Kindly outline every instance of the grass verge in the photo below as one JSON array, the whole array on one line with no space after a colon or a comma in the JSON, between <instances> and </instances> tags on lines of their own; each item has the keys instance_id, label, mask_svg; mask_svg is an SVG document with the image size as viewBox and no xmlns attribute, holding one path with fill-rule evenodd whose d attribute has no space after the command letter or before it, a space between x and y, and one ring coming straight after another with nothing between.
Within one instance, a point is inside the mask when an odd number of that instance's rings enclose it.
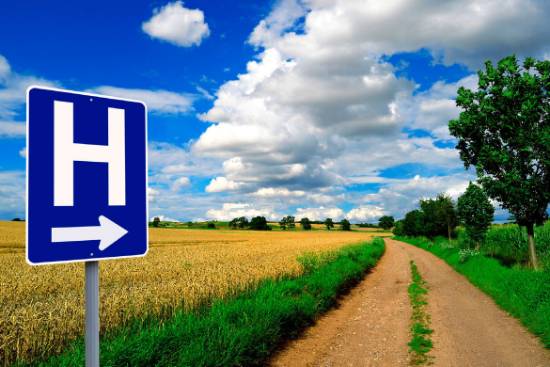
<instances>
[{"instance_id":1,"label":"grass verge","mask_svg":"<svg viewBox=\"0 0 550 367\"><path fill-rule=\"evenodd\" d=\"M420 274L414 261L410 261L412 281L408 288L408 292L412 309L411 324L411 340L408 344L411 357L411 364L416 365L420 365L429 362L430 358L428 354L433 346L430 335L432 334L433 330L429 328L430 324L430 317L426 310L428 289L426 283Z\"/></svg>"},{"instance_id":2,"label":"grass verge","mask_svg":"<svg viewBox=\"0 0 550 367\"><path fill-rule=\"evenodd\" d=\"M210 306L194 312L180 312L168 320L142 320L104 337L101 343L101 366L251 366L264 365L271 353L285 340L296 336L322 313L336 304L338 296L360 281L366 272L375 265L384 252L384 240L376 239L369 243L346 247L327 257L303 256L299 259L304 267L304 274L298 277L264 281L256 289L245 292L233 299L216 301ZM84 365L84 348L81 340L72 346L67 352L38 364L42 366L67 366Z\"/></svg>"},{"instance_id":3,"label":"grass verge","mask_svg":"<svg viewBox=\"0 0 550 367\"><path fill-rule=\"evenodd\" d=\"M486 257L475 251L466 252L446 243L435 244L424 238L397 237L395 239L414 245L430 252L444 260L457 271L465 276L469 281L491 297L503 309L521 321L531 332L540 337L545 347L550 349L550 271L538 272L521 268L508 268L494 259Z\"/></svg>"}]
</instances>

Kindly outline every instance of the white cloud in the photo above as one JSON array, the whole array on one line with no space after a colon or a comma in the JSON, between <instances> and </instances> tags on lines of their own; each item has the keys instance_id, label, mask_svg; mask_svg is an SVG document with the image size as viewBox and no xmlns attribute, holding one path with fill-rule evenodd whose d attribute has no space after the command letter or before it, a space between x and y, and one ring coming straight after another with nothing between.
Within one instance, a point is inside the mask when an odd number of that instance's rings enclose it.
<instances>
[{"instance_id":1,"label":"white cloud","mask_svg":"<svg viewBox=\"0 0 550 367\"><path fill-rule=\"evenodd\" d=\"M299 220L306 217L311 220L323 220L327 218L331 218L335 220L339 220L344 218L344 213L342 209L335 207L329 207L327 208L322 206L317 208L297 208L295 215L296 219Z\"/></svg>"},{"instance_id":2,"label":"white cloud","mask_svg":"<svg viewBox=\"0 0 550 367\"><path fill-rule=\"evenodd\" d=\"M206 214L209 219L213 219L217 220L226 221L230 220L234 218L243 216L249 218L249 219L256 216L263 216L270 220L277 220L282 216L274 212L272 208L256 208L249 204L243 203L224 203L221 209L209 209Z\"/></svg>"},{"instance_id":3,"label":"white cloud","mask_svg":"<svg viewBox=\"0 0 550 367\"><path fill-rule=\"evenodd\" d=\"M132 89L109 86L100 86L92 89L92 91L97 93L119 97L137 100L145 102L149 111L166 114L180 114L192 111L192 105L195 97L191 94L179 93L163 90Z\"/></svg>"},{"instance_id":4,"label":"white cloud","mask_svg":"<svg viewBox=\"0 0 550 367\"><path fill-rule=\"evenodd\" d=\"M160 192L154 188L148 187L147 190L148 201L153 203L160 194Z\"/></svg>"},{"instance_id":5,"label":"white cloud","mask_svg":"<svg viewBox=\"0 0 550 367\"><path fill-rule=\"evenodd\" d=\"M385 214L384 208L377 206L360 206L349 211L346 216L349 221L356 222L377 222L379 218Z\"/></svg>"},{"instance_id":6,"label":"white cloud","mask_svg":"<svg viewBox=\"0 0 550 367\"><path fill-rule=\"evenodd\" d=\"M14 217L18 217L23 218L25 215L25 171L0 171L0 218L10 219Z\"/></svg>"},{"instance_id":7,"label":"white cloud","mask_svg":"<svg viewBox=\"0 0 550 367\"><path fill-rule=\"evenodd\" d=\"M151 141L148 146L148 150L149 169L156 175L162 175L167 177L180 176L211 176L220 173L220 162L216 159L201 156L194 154L186 147L163 142Z\"/></svg>"},{"instance_id":8,"label":"white cloud","mask_svg":"<svg viewBox=\"0 0 550 367\"><path fill-rule=\"evenodd\" d=\"M0 55L0 80L2 80L10 74L11 70L11 69L10 65L8 61L4 56Z\"/></svg>"},{"instance_id":9,"label":"white cloud","mask_svg":"<svg viewBox=\"0 0 550 367\"><path fill-rule=\"evenodd\" d=\"M189 178L184 176L185 177L180 177L174 180L171 187L172 191L176 191L176 192L182 189L183 188L189 187L191 184L190 180Z\"/></svg>"},{"instance_id":10,"label":"white cloud","mask_svg":"<svg viewBox=\"0 0 550 367\"><path fill-rule=\"evenodd\" d=\"M29 86L34 85L39 85L49 87L57 87L60 83L29 75L20 74L13 71L8 61L4 56L0 55L0 118L11 122L16 118L24 119L23 107L26 99L26 91Z\"/></svg>"},{"instance_id":11,"label":"white cloud","mask_svg":"<svg viewBox=\"0 0 550 367\"><path fill-rule=\"evenodd\" d=\"M25 146L24 148L20 149L19 152L20 157L25 158L27 157L27 150Z\"/></svg>"},{"instance_id":12,"label":"white cloud","mask_svg":"<svg viewBox=\"0 0 550 367\"><path fill-rule=\"evenodd\" d=\"M25 123L21 122L4 121L0 121L0 138L18 138L25 137L26 133L26 127Z\"/></svg>"},{"instance_id":13,"label":"white cloud","mask_svg":"<svg viewBox=\"0 0 550 367\"><path fill-rule=\"evenodd\" d=\"M305 191L299 190L291 191L286 188L277 188L270 187L266 188L262 188L255 192L253 195L264 198L277 198L284 197L282 198L293 197L303 197L306 195Z\"/></svg>"},{"instance_id":14,"label":"white cloud","mask_svg":"<svg viewBox=\"0 0 550 367\"><path fill-rule=\"evenodd\" d=\"M198 9L191 9L185 8L183 2L178 1L170 3L159 9L155 9L154 14L150 19L142 24L142 30L151 37L163 40L178 46L187 47L195 45L200 45L203 39L209 36L210 32L208 25L204 20L204 13Z\"/></svg>"},{"instance_id":15,"label":"white cloud","mask_svg":"<svg viewBox=\"0 0 550 367\"><path fill-rule=\"evenodd\" d=\"M403 179L389 184L381 189L376 193L366 195L362 200L369 205L375 205L384 209L385 213L389 213L393 215L397 218L402 217L407 212L418 207L419 199L426 198L432 198L436 196L440 193L445 193L451 196L455 200L464 192L470 180L475 180L475 176L466 172L464 173L445 176L424 177L416 176L411 179Z\"/></svg>"},{"instance_id":16,"label":"white cloud","mask_svg":"<svg viewBox=\"0 0 550 367\"><path fill-rule=\"evenodd\" d=\"M453 138L448 131L448 123L450 120L458 117L460 110L456 105L455 99L458 88L462 86L474 90L477 86L477 75L473 74L462 79L455 83L447 83L440 81L433 84L429 90L418 94L401 105L400 108L405 117L409 127L416 129L423 129L431 132L436 138L446 140Z\"/></svg>"},{"instance_id":17,"label":"white cloud","mask_svg":"<svg viewBox=\"0 0 550 367\"><path fill-rule=\"evenodd\" d=\"M250 43L257 46L271 44L281 36L284 31L286 31L294 25L298 19L304 16L306 11L305 7L298 0L281 0L269 15L258 24L250 35L249 40Z\"/></svg>"},{"instance_id":18,"label":"white cloud","mask_svg":"<svg viewBox=\"0 0 550 367\"><path fill-rule=\"evenodd\" d=\"M150 218L150 221L152 221L156 218L159 218L160 221L165 222L179 222L178 220L161 214L162 215L156 215Z\"/></svg>"},{"instance_id":19,"label":"white cloud","mask_svg":"<svg viewBox=\"0 0 550 367\"><path fill-rule=\"evenodd\" d=\"M231 180L229 180L225 177L221 176L213 179L211 181L205 188L206 192L214 193L215 192L220 192L237 190L241 185L241 184Z\"/></svg>"}]
</instances>

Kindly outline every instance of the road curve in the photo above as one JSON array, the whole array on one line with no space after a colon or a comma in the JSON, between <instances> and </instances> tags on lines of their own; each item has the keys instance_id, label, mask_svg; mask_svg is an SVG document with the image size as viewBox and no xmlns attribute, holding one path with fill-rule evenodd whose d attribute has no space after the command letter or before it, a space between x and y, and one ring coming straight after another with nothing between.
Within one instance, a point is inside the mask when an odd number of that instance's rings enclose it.
<instances>
[{"instance_id":1,"label":"road curve","mask_svg":"<svg viewBox=\"0 0 550 367\"><path fill-rule=\"evenodd\" d=\"M503 367L507 366L530 367L550 367L550 352L516 320L496 306L493 301L440 259L422 249L394 240L386 239L386 252L374 270L348 295L341 302L340 307L326 314L299 339L291 342L271 360L271 366L407 366L409 362L407 354L411 311L407 294L407 288L410 281L410 260L415 261L421 274L429 285L428 310L431 317L432 338L434 347L431 353L433 366L458 367Z\"/></svg>"}]
</instances>

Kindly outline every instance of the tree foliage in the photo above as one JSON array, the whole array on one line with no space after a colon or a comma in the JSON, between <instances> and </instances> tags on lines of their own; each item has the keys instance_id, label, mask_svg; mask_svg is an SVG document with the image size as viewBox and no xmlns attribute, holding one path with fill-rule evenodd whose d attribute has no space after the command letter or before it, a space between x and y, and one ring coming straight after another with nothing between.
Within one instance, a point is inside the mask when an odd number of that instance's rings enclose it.
<instances>
[{"instance_id":1,"label":"tree foliage","mask_svg":"<svg viewBox=\"0 0 550 367\"><path fill-rule=\"evenodd\" d=\"M404 230L404 220L399 220L395 222L395 223L392 231L394 235L398 236L402 236L406 235L406 234Z\"/></svg>"},{"instance_id":2,"label":"tree foliage","mask_svg":"<svg viewBox=\"0 0 550 367\"><path fill-rule=\"evenodd\" d=\"M440 194L434 199L425 199L420 201L420 206L424 216L424 235L429 237L446 236L450 239L458 223L456 211L452 200L448 195Z\"/></svg>"},{"instance_id":3,"label":"tree foliage","mask_svg":"<svg viewBox=\"0 0 550 367\"><path fill-rule=\"evenodd\" d=\"M470 182L470 183L463 195L459 197L457 205L459 219L464 225L469 239L475 243L478 248L483 239L493 219L494 212L494 208L486 194L481 187Z\"/></svg>"},{"instance_id":4,"label":"tree foliage","mask_svg":"<svg viewBox=\"0 0 550 367\"><path fill-rule=\"evenodd\" d=\"M378 226L386 230L387 230L391 229L394 225L395 224L395 220L393 216L382 216L379 220L379 224Z\"/></svg>"},{"instance_id":5,"label":"tree foliage","mask_svg":"<svg viewBox=\"0 0 550 367\"><path fill-rule=\"evenodd\" d=\"M152 224L154 228L155 227L158 227L160 223L160 218L158 217L154 217L153 220Z\"/></svg>"},{"instance_id":6,"label":"tree foliage","mask_svg":"<svg viewBox=\"0 0 550 367\"><path fill-rule=\"evenodd\" d=\"M414 210L407 213L403 221L403 231L405 235L410 236L420 236L425 235L425 230L424 213L420 210Z\"/></svg>"},{"instance_id":7,"label":"tree foliage","mask_svg":"<svg viewBox=\"0 0 550 367\"><path fill-rule=\"evenodd\" d=\"M266 218L262 216L257 216L252 218L249 224L250 229L255 230L271 230L271 226L268 226Z\"/></svg>"},{"instance_id":8,"label":"tree foliage","mask_svg":"<svg viewBox=\"0 0 550 367\"><path fill-rule=\"evenodd\" d=\"M334 226L334 222L333 222L332 218L326 218L324 222L325 226L326 226L327 230L331 230Z\"/></svg>"},{"instance_id":9,"label":"tree foliage","mask_svg":"<svg viewBox=\"0 0 550 367\"><path fill-rule=\"evenodd\" d=\"M295 227L295 217L290 215L282 218L279 222L281 229L286 230L287 228L290 229L294 229Z\"/></svg>"},{"instance_id":10,"label":"tree foliage","mask_svg":"<svg viewBox=\"0 0 550 367\"><path fill-rule=\"evenodd\" d=\"M547 217L546 211L550 200L550 67L550 61L537 61L531 58L526 58L521 68L515 56L510 56L499 61L496 67L488 60L485 64L485 71L478 71L478 89L474 90L459 87L456 103L462 110L458 119L449 122L449 130L458 140L457 148L466 168L475 166L479 181L489 196L497 200L514 215L518 224L526 226L529 236L531 261L535 268L537 264L533 234L535 224L541 224Z\"/></svg>"},{"instance_id":11,"label":"tree foliage","mask_svg":"<svg viewBox=\"0 0 550 367\"><path fill-rule=\"evenodd\" d=\"M301 224L303 230L310 230L312 229L311 222L309 219L310 218L305 217L300 220L300 224Z\"/></svg>"},{"instance_id":12,"label":"tree foliage","mask_svg":"<svg viewBox=\"0 0 550 367\"><path fill-rule=\"evenodd\" d=\"M243 216L235 218L233 218L229 223L229 227L233 229L238 229L236 228L242 229L246 228L249 226L249 222L247 218Z\"/></svg>"},{"instance_id":13,"label":"tree foliage","mask_svg":"<svg viewBox=\"0 0 550 367\"><path fill-rule=\"evenodd\" d=\"M350 223L347 219L343 219L341 222L341 229L344 231L351 231L351 225Z\"/></svg>"}]
</instances>

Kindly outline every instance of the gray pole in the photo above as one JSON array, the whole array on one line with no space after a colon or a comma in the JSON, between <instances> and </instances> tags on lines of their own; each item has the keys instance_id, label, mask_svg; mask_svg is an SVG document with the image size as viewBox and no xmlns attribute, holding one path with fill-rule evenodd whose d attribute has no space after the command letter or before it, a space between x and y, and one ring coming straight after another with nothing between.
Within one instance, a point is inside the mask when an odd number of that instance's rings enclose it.
<instances>
[{"instance_id":1,"label":"gray pole","mask_svg":"<svg viewBox=\"0 0 550 367\"><path fill-rule=\"evenodd\" d=\"M99 367L99 261L90 261L85 263L85 313L86 317L85 324L85 343L86 367Z\"/></svg>"}]
</instances>

